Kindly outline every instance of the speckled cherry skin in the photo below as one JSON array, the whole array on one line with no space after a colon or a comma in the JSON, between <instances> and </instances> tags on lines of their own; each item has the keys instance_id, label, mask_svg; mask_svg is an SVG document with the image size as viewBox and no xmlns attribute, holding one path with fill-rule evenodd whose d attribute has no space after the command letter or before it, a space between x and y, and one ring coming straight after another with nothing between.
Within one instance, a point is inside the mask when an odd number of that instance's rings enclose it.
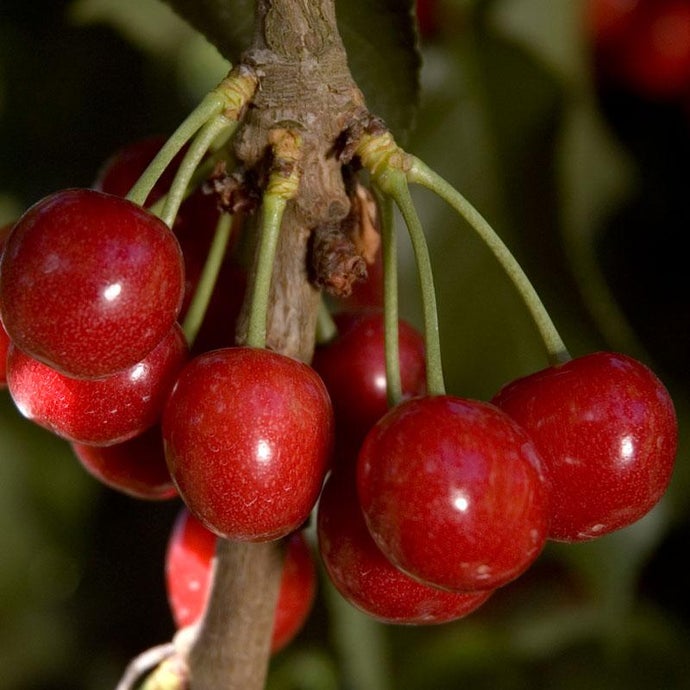
<instances>
[{"instance_id":1,"label":"speckled cherry skin","mask_svg":"<svg viewBox=\"0 0 690 690\"><path fill-rule=\"evenodd\" d=\"M467 591L497 588L516 578L537 558L546 540L549 508L548 492L539 469L540 459L529 437L509 416L488 403L446 395L415 398L399 404L376 424L366 437L358 458L357 471L358 494L368 527L377 545L395 565L422 582L452 590Z\"/></svg>"},{"instance_id":2,"label":"speckled cherry skin","mask_svg":"<svg viewBox=\"0 0 690 690\"><path fill-rule=\"evenodd\" d=\"M9 337L26 353L68 376L82 378L96 378L111 375L136 364L161 342L177 318L184 292L184 267L179 243L167 226L155 216L122 198L87 189L71 189L58 192L38 202L22 215L7 240L0 267L0 308Z\"/></svg>"},{"instance_id":3,"label":"speckled cherry skin","mask_svg":"<svg viewBox=\"0 0 690 690\"><path fill-rule=\"evenodd\" d=\"M188 348L180 326L175 323L160 344L140 362L126 370L105 378L97 379L72 379L30 357L12 343L8 357L8 387L15 405L25 417L68 441L93 445L110 445L123 442L138 435L159 421L165 402L178 374L188 357Z\"/></svg>"},{"instance_id":4,"label":"speckled cherry skin","mask_svg":"<svg viewBox=\"0 0 690 690\"><path fill-rule=\"evenodd\" d=\"M313 367L323 379L332 400L336 423L337 448L350 457L357 451L367 432L388 411L385 358L384 317L380 310L360 312L340 312L333 317L339 333L332 341L316 347L312 363ZM401 319L398 328L399 353L402 391L404 398L422 394L426 391L424 338L415 328Z\"/></svg>"},{"instance_id":5,"label":"speckled cherry skin","mask_svg":"<svg viewBox=\"0 0 690 690\"><path fill-rule=\"evenodd\" d=\"M660 499L669 485L675 461L678 431L675 411L670 395L658 377L644 364L621 353L598 352L573 359L564 364L545 369L507 384L493 397L493 402L518 422L530 435L543 459L553 498L549 538L561 541L585 541L629 525L645 515Z\"/></svg>"},{"instance_id":6,"label":"speckled cherry skin","mask_svg":"<svg viewBox=\"0 0 690 690\"><path fill-rule=\"evenodd\" d=\"M173 618L178 629L194 624L202 615L209 593L212 559L215 553L217 536L205 528L185 507L179 513L168 541L165 564L166 591ZM275 653L289 644L303 626L313 606L317 588L316 568L311 549L302 532L298 531L285 538L285 552L271 641L271 652Z\"/></svg>"},{"instance_id":7,"label":"speckled cherry skin","mask_svg":"<svg viewBox=\"0 0 690 690\"><path fill-rule=\"evenodd\" d=\"M315 371L301 362L268 350L246 347L218 349L195 357L184 368L165 407L162 428L169 468L180 493L194 515L219 536L242 541L262 541L276 539L300 527L315 504L330 460L333 432L333 413L327 390Z\"/></svg>"},{"instance_id":8,"label":"speckled cherry skin","mask_svg":"<svg viewBox=\"0 0 690 690\"><path fill-rule=\"evenodd\" d=\"M0 389L6 388L7 383L6 372L6 366L7 354L10 343L10 339L4 326L2 319L2 315L0 310ZM0 227L0 263L4 248L5 242L13 225L13 223Z\"/></svg>"},{"instance_id":9,"label":"speckled cherry skin","mask_svg":"<svg viewBox=\"0 0 690 690\"><path fill-rule=\"evenodd\" d=\"M491 590L461 593L447 591L418 582L393 565L378 548L368 530L360 507L353 473L342 467L331 473L325 483L317 508L317 531L319 551L327 574L337 590L351 604L368 615L383 623L406 625L433 625L460 619L479 608L492 594Z\"/></svg>"},{"instance_id":10,"label":"speckled cherry skin","mask_svg":"<svg viewBox=\"0 0 690 690\"><path fill-rule=\"evenodd\" d=\"M0 389L7 388L7 358L10 345L10 340L2 321L2 316L0 312Z\"/></svg>"},{"instance_id":11,"label":"speckled cherry skin","mask_svg":"<svg viewBox=\"0 0 690 690\"><path fill-rule=\"evenodd\" d=\"M71 442L71 447L76 457L88 473L107 487L138 499L149 500L167 500L178 496L177 492L168 470L164 454L160 426L156 425L139 435L121 443L108 446L95 446Z\"/></svg>"}]
</instances>

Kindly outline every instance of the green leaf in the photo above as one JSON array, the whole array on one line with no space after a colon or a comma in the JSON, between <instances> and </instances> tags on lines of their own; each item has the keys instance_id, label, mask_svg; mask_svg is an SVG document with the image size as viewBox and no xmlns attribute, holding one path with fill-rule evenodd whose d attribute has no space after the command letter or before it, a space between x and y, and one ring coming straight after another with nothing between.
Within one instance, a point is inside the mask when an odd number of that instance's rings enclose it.
<instances>
[{"instance_id":1,"label":"green leaf","mask_svg":"<svg viewBox=\"0 0 690 690\"><path fill-rule=\"evenodd\" d=\"M401 144L407 135L413 127L419 93L419 72L421 60L417 47L412 0L336 0L336 12L341 35L346 48L351 71L355 80L364 93L369 109L384 120Z\"/></svg>"},{"instance_id":2,"label":"green leaf","mask_svg":"<svg viewBox=\"0 0 690 690\"><path fill-rule=\"evenodd\" d=\"M165 0L175 11L219 50L222 55L233 63L238 62L242 52L249 47L253 34L255 1L251 0L195 0L191 3L187 0Z\"/></svg>"}]
</instances>

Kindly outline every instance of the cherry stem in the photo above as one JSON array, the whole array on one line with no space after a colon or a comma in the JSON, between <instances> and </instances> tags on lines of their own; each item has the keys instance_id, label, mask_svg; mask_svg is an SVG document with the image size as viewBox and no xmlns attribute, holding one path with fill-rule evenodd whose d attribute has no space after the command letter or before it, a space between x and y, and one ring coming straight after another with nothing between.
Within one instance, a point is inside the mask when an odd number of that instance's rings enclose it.
<instances>
[{"instance_id":1,"label":"cherry stem","mask_svg":"<svg viewBox=\"0 0 690 690\"><path fill-rule=\"evenodd\" d=\"M427 391L429 395L443 395L445 391L442 363L436 297L432 269L428 247L420 220L410 194L408 184L403 172L392 176L392 196L402 215L407 228L415 257L421 289L426 355L426 367Z\"/></svg>"},{"instance_id":2,"label":"cherry stem","mask_svg":"<svg viewBox=\"0 0 690 690\"><path fill-rule=\"evenodd\" d=\"M232 134L238 123L229 119L223 114L219 114L205 124L194 138L179 167L169 190L160 218L171 228L175 219L193 176L204 156L221 133Z\"/></svg>"},{"instance_id":3,"label":"cherry stem","mask_svg":"<svg viewBox=\"0 0 690 690\"><path fill-rule=\"evenodd\" d=\"M382 218L382 248L384 291L384 337L387 397L389 407L394 407L402 398L402 389L399 353L399 335L397 250L397 237L391 200L379 191L377 195Z\"/></svg>"},{"instance_id":4,"label":"cherry stem","mask_svg":"<svg viewBox=\"0 0 690 690\"><path fill-rule=\"evenodd\" d=\"M407 181L424 186L449 204L476 232L494 255L517 289L530 313L547 351L548 358L551 365L568 361L571 357L551 318L534 288L520 265L503 242L490 225L466 198L437 173L417 158L411 155L408 160L409 165L406 172Z\"/></svg>"},{"instance_id":5,"label":"cherry stem","mask_svg":"<svg viewBox=\"0 0 690 690\"><path fill-rule=\"evenodd\" d=\"M258 86L258 78L253 69L244 64L231 70L227 75L213 90L208 93L183 121L166 141L160 150L130 190L126 198L143 207L147 198L158 180L175 157L194 136L206 125L214 121L220 116L230 121L238 123L247 104L253 96ZM172 209L172 202L166 201L166 206L170 203ZM187 184L181 194L185 193ZM229 132L228 137L233 133Z\"/></svg>"},{"instance_id":6,"label":"cherry stem","mask_svg":"<svg viewBox=\"0 0 690 690\"><path fill-rule=\"evenodd\" d=\"M364 167L368 169L374 183L384 195L391 197L401 213L407 229L415 257L421 291L426 357L426 369L427 391L429 395L443 395L445 391L438 322L438 316L432 268L427 244L422 225L411 197L409 189L407 174L411 157L398 147L391 133L386 131L375 134L363 134L355 151Z\"/></svg>"},{"instance_id":7,"label":"cherry stem","mask_svg":"<svg viewBox=\"0 0 690 690\"><path fill-rule=\"evenodd\" d=\"M284 212L288 202L297 194L300 178L297 163L300 154L301 138L287 129L277 128L271 135L274 157L267 186L262 198L261 232L257 254L257 262L252 286L251 303L247 326L246 344L251 347L265 348L267 333L267 319L274 261Z\"/></svg>"},{"instance_id":8,"label":"cherry stem","mask_svg":"<svg viewBox=\"0 0 690 690\"><path fill-rule=\"evenodd\" d=\"M208 94L184 120L167 140L128 193L126 198L143 207L153 187L177 154L204 124L222 112L225 104L222 94L215 90Z\"/></svg>"},{"instance_id":9,"label":"cherry stem","mask_svg":"<svg viewBox=\"0 0 690 690\"><path fill-rule=\"evenodd\" d=\"M189 306L182 326L189 346L192 346L205 317L206 311L211 298L224 257L231 233L233 216L223 212L219 217L214 236L195 292Z\"/></svg>"}]
</instances>

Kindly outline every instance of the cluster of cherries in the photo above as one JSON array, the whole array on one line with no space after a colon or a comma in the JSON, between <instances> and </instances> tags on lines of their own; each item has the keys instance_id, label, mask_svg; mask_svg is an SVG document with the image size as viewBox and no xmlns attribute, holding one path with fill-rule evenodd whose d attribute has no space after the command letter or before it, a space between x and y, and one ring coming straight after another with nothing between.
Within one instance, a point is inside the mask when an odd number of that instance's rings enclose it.
<instances>
[{"instance_id":1,"label":"cluster of cherries","mask_svg":"<svg viewBox=\"0 0 690 690\"><path fill-rule=\"evenodd\" d=\"M690 99L690 2L686 0L588 0L586 7L586 29L591 42L599 75L610 83L626 89L642 97L683 103Z\"/></svg>"},{"instance_id":2,"label":"cluster of cherries","mask_svg":"<svg viewBox=\"0 0 690 690\"><path fill-rule=\"evenodd\" d=\"M38 202L3 232L0 249L1 379L22 414L69 442L86 469L110 487L144 499L182 498L181 512L170 537L166 567L169 601L178 627L199 621L208 595L212 560L217 538L244 541L286 540L286 554L272 643L274 652L288 643L304 623L314 599L317 564L304 528L315 513L318 553L334 585L350 603L380 621L401 624L433 624L459 619L482 605L494 591L526 572L549 539L570 542L590 540L637 521L661 499L671 478L677 448L677 422L671 398L660 380L643 364L622 354L602 352L576 358L507 384L490 402L426 393L425 337L402 319L397 325L402 401L388 405L384 317L377 289L368 307L344 309L335 315L336 336L317 345L311 366L267 349L233 345L234 325L243 296L244 273L229 249L199 337L190 345L181 327L220 213L212 196L195 191L183 204L171 229L150 211L123 198L163 142L151 139L122 149L105 165L93 189L64 189ZM149 207L167 188L165 174L145 204Z\"/></svg>"}]
</instances>

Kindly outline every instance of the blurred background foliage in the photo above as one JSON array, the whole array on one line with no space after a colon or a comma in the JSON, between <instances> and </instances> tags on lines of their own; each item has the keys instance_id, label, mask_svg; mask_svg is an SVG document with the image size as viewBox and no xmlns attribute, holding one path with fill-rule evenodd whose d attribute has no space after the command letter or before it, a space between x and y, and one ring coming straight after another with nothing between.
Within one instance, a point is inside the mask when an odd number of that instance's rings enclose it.
<instances>
[{"instance_id":1,"label":"blurred background foliage","mask_svg":"<svg viewBox=\"0 0 690 690\"><path fill-rule=\"evenodd\" d=\"M690 352L690 295L682 238L688 228L690 117L687 104L652 99L599 80L580 0L438 0L438 21L420 42L419 106L412 122L411 90L381 93L382 75L399 73L403 85L416 59L401 49L382 68L375 48L346 17L352 59L369 101L406 134L406 146L448 178L495 227L529 274L574 356L605 347L626 352L650 364L669 387L677 406L682 431L677 469L667 496L649 516L622 532L583 545L549 545L534 567L466 620L432 629L372 626L324 586L310 621L293 645L272 660L271 689L436 690L464 687L504 690L539 689L690 688L690 605L683 560L690 535L687 356ZM114 687L128 660L147 647L169 639L173 629L163 589L163 553L178 503L139 503L100 486L78 466L66 445L19 418L6 391L0 391L0 677L6 690L93 690ZM32 202L59 188L90 185L106 158L121 145L150 134L171 132L198 99L224 75L227 65L214 48L158 0L2 0L0 20L0 225L13 219ZM427 193L415 190L434 260L448 391L486 400L506 381L545 366L545 355L527 312L489 253L460 220ZM403 315L419 324L419 298L407 244L401 239ZM384 45L392 34L374 23Z\"/></svg>"}]
</instances>

